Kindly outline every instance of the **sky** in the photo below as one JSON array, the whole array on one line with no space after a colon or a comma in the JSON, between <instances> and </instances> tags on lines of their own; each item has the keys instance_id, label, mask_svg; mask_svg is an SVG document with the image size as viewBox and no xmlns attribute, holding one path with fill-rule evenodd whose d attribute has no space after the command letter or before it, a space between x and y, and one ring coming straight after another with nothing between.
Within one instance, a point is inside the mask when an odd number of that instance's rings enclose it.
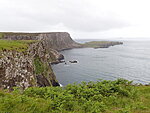
<instances>
[{"instance_id":1,"label":"sky","mask_svg":"<svg viewBox=\"0 0 150 113\"><path fill-rule=\"evenodd\" d=\"M84 39L91 38L96 39L119 38L135 38L150 39L150 0L0 0L0 6L1 4L0 11L0 31L11 32L69 32L74 39Z\"/></svg>"}]
</instances>

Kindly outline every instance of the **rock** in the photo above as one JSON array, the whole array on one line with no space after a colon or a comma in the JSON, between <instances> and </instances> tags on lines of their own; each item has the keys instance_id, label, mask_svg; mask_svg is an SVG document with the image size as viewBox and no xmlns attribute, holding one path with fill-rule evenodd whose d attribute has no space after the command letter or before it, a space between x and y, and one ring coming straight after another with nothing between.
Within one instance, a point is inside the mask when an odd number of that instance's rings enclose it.
<instances>
[{"instance_id":1,"label":"rock","mask_svg":"<svg viewBox=\"0 0 150 113\"><path fill-rule=\"evenodd\" d=\"M49 63L52 65L59 64L60 63L64 63L66 61L62 60L57 60Z\"/></svg>"},{"instance_id":2,"label":"rock","mask_svg":"<svg viewBox=\"0 0 150 113\"><path fill-rule=\"evenodd\" d=\"M64 59L64 56L61 54L59 54L59 57L57 59L60 61Z\"/></svg>"},{"instance_id":3,"label":"rock","mask_svg":"<svg viewBox=\"0 0 150 113\"><path fill-rule=\"evenodd\" d=\"M50 62L51 66L52 65L60 63L60 61L58 60L56 61Z\"/></svg>"},{"instance_id":4,"label":"rock","mask_svg":"<svg viewBox=\"0 0 150 113\"><path fill-rule=\"evenodd\" d=\"M73 60L75 61L68 61L71 63L77 63L77 60Z\"/></svg>"},{"instance_id":5,"label":"rock","mask_svg":"<svg viewBox=\"0 0 150 113\"><path fill-rule=\"evenodd\" d=\"M42 75L37 75L36 77L37 81L37 85L40 87L43 87L50 86L50 84L46 77Z\"/></svg>"},{"instance_id":6,"label":"rock","mask_svg":"<svg viewBox=\"0 0 150 113\"><path fill-rule=\"evenodd\" d=\"M71 39L73 38L71 38L69 33L65 32L54 32L52 33L43 33L39 35L40 39L44 40L45 42L45 46L46 44L47 48L51 48L55 50L60 51L68 49L77 48L82 46Z\"/></svg>"}]
</instances>

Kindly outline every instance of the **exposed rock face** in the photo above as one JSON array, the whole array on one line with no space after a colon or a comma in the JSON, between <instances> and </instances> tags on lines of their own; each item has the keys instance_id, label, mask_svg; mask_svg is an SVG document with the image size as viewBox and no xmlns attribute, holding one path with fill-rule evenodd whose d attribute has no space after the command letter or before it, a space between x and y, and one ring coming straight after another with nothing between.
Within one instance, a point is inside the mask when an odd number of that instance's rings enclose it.
<instances>
[{"instance_id":1,"label":"exposed rock face","mask_svg":"<svg viewBox=\"0 0 150 113\"><path fill-rule=\"evenodd\" d=\"M71 39L73 38L71 38L69 33L63 32L56 32L54 33L49 33L41 34L39 35L39 39L41 39L45 41L45 46L46 44L47 48L51 48L56 50L59 51L68 49L81 47L82 46Z\"/></svg>"},{"instance_id":2,"label":"exposed rock face","mask_svg":"<svg viewBox=\"0 0 150 113\"><path fill-rule=\"evenodd\" d=\"M0 79L0 87L2 88L13 89L11 88L16 86L20 87L25 88L25 87L34 86L35 83L31 82L34 81L34 67L32 61L32 59L28 56L24 55L23 53L19 53L14 51L2 51L4 52L0 52L2 53L0 54L2 58L0 60L0 76L1 74Z\"/></svg>"},{"instance_id":3,"label":"exposed rock face","mask_svg":"<svg viewBox=\"0 0 150 113\"><path fill-rule=\"evenodd\" d=\"M45 48L44 44L45 43L41 41L30 45L29 50L25 52L7 51L9 50L1 51L0 54L1 58L0 59L0 88L6 88L12 90L13 87L20 87L24 89L33 86L59 86L59 84L49 64L50 61L55 60L53 53L52 53ZM35 64L35 59L38 57L43 66L39 68L38 69L38 64ZM36 73L36 70L42 68L42 71Z\"/></svg>"}]
</instances>

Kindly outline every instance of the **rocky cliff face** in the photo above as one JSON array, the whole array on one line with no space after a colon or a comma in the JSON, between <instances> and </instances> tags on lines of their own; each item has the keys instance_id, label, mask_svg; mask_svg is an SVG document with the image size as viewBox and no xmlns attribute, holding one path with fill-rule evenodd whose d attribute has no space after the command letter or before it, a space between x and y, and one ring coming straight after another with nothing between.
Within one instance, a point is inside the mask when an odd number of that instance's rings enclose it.
<instances>
[{"instance_id":1,"label":"rocky cliff face","mask_svg":"<svg viewBox=\"0 0 150 113\"><path fill-rule=\"evenodd\" d=\"M55 60L55 56L53 56L53 53L46 51L48 50L44 47L43 42L39 42L31 45L30 46L28 50L24 52L11 51L7 50L1 51L0 54L1 58L0 59L0 88L6 88L12 90L13 87L20 87L24 89L28 87L35 86L41 86L39 87L46 86L59 86L59 84L49 64L52 60Z\"/></svg>"},{"instance_id":2,"label":"rocky cliff face","mask_svg":"<svg viewBox=\"0 0 150 113\"><path fill-rule=\"evenodd\" d=\"M47 48L52 48L58 51L64 50L67 49L75 48L80 47L80 44L79 44L72 40L72 38L71 38L69 33L63 32L64 33L57 32L55 33L49 33L41 34L39 35L40 39L44 40L45 42L45 46L46 44Z\"/></svg>"},{"instance_id":3,"label":"rocky cliff face","mask_svg":"<svg viewBox=\"0 0 150 113\"><path fill-rule=\"evenodd\" d=\"M0 51L0 88L6 88L12 90L13 87L20 87L23 89L33 86L38 86L42 87L47 86L59 86L59 84L55 76L51 67L50 62L60 60L64 57L57 51L68 49L76 47L80 47L80 45L73 41L68 33L63 33L57 32L59 33L30 33L32 34L24 33L5 33L3 39L12 40L39 40L39 41L30 45L27 51L23 52L18 52L14 50L5 50Z\"/></svg>"}]
</instances>

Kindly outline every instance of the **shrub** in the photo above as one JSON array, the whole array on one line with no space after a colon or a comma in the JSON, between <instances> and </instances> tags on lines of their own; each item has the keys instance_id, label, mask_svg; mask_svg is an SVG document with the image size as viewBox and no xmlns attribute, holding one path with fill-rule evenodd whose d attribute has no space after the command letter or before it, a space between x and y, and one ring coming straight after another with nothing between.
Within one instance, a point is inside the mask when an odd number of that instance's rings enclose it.
<instances>
[{"instance_id":1,"label":"shrub","mask_svg":"<svg viewBox=\"0 0 150 113\"><path fill-rule=\"evenodd\" d=\"M32 87L27 89L22 92L17 88L12 92L10 93L3 91L0 92L0 108L1 112L26 112L35 113L33 112L40 113L48 113L46 112L53 113L57 113L63 112L61 113L73 112L84 113L82 112L89 113L112 112L127 112L139 109L142 110L147 110L148 107L143 107L139 101L140 100L137 94L139 93L137 89L137 85L136 87L132 85L132 82L126 81L128 80L119 79L115 81L106 81L90 82L88 83L84 82L80 84L70 84L62 88L63 87L44 87L40 88L36 87ZM111 110L114 109L114 111Z\"/></svg>"}]
</instances>

